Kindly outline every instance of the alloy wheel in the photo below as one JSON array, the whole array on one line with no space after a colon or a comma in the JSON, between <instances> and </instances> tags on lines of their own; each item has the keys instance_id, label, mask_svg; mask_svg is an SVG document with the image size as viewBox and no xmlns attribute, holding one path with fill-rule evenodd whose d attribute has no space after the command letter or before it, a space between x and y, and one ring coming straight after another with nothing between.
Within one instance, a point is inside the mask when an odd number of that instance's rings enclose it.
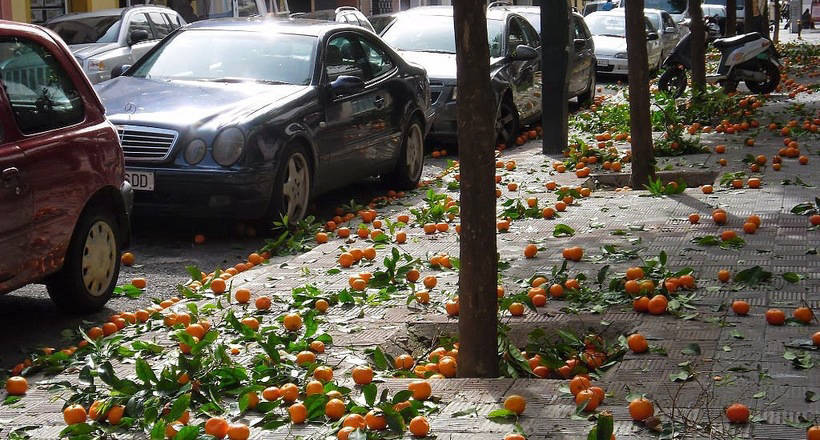
<instances>
[{"instance_id":1,"label":"alloy wheel","mask_svg":"<svg viewBox=\"0 0 820 440\"><path fill-rule=\"evenodd\" d=\"M406 156L407 175L413 180L416 180L421 173L422 169L423 153L423 138L421 129L417 123L412 123L410 126L405 148Z\"/></svg>"},{"instance_id":2,"label":"alloy wheel","mask_svg":"<svg viewBox=\"0 0 820 440\"><path fill-rule=\"evenodd\" d=\"M83 284L90 295L97 297L104 295L112 280L116 266L116 251L117 247L115 234L109 224L104 221L97 221L90 228L84 243L82 259L82 276Z\"/></svg>"},{"instance_id":3,"label":"alloy wheel","mask_svg":"<svg viewBox=\"0 0 820 440\"><path fill-rule=\"evenodd\" d=\"M307 162L301 153L294 153L289 159L285 171L283 190L283 211L287 216L290 222L297 221L303 218L307 210L309 195L309 187L310 183L309 168Z\"/></svg>"}]
</instances>

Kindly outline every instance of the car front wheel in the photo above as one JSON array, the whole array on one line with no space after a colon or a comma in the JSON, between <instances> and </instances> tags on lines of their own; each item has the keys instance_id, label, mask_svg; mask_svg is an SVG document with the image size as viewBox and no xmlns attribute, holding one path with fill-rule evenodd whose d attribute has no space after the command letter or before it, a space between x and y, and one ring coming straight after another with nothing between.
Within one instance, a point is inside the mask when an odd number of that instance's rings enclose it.
<instances>
[{"instance_id":1,"label":"car front wheel","mask_svg":"<svg viewBox=\"0 0 820 440\"><path fill-rule=\"evenodd\" d=\"M420 179L423 168L424 140L423 130L418 120L413 120L409 125L403 137L400 154L394 170L384 178L385 182L396 187L398 189L412 189L416 187Z\"/></svg>"},{"instance_id":2,"label":"car front wheel","mask_svg":"<svg viewBox=\"0 0 820 440\"><path fill-rule=\"evenodd\" d=\"M277 220L280 215L287 218L288 222L295 223L303 219L306 215L310 199L311 179L311 172L305 149L298 146L290 146L284 154L274 181L274 185L269 216Z\"/></svg>"},{"instance_id":3,"label":"car front wheel","mask_svg":"<svg viewBox=\"0 0 820 440\"><path fill-rule=\"evenodd\" d=\"M92 207L85 212L78 222L70 242L62 269L48 280L47 289L50 296L57 305L73 312L91 312L101 309L112 295L119 274L120 264L120 243L122 243L119 226L110 211L100 207Z\"/></svg>"}]
</instances>

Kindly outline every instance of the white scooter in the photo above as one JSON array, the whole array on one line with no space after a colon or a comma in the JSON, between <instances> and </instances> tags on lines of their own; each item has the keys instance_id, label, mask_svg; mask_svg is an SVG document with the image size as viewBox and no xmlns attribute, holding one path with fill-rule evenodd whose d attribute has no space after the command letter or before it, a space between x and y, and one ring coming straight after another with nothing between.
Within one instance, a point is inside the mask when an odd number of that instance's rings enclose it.
<instances>
[{"instance_id":1,"label":"white scooter","mask_svg":"<svg viewBox=\"0 0 820 440\"><path fill-rule=\"evenodd\" d=\"M759 33L755 32L728 38L717 39L711 44L721 52L721 57L717 72L706 76L707 82L720 83L726 92L734 91L740 81L744 81L751 92L759 94L773 93L779 83L781 62L772 42ZM691 32L683 38L664 62L663 67L666 69L659 79L659 89L672 95L677 98L683 94L687 86L686 70L691 70Z\"/></svg>"}]
</instances>

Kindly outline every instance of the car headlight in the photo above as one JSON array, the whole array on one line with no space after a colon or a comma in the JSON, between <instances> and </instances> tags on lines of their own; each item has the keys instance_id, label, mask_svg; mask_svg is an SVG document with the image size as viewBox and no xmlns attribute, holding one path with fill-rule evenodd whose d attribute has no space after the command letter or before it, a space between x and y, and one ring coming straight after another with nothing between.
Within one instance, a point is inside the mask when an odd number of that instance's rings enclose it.
<instances>
[{"instance_id":1,"label":"car headlight","mask_svg":"<svg viewBox=\"0 0 820 440\"><path fill-rule=\"evenodd\" d=\"M91 72L99 72L104 71L106 67L104 61L92 58L88 60L88 71Z\"/></svg>"},{"instance_id":2,"label":"car headlight","mask_svg":"<svg viewBox=\"0 0 820 440\"><path fill-rule=\"evenodd\" d=\"M244 146L245 140L243 132L239 129L235 127L231 127L223 130L218 134L213 144L212 155L215 161L219 164L226 167L232 165L238 160L242 153Z\"/></svg>"},{"instance_id":3,"label":"car headlight","mask_svg":"<svg viewBox=\"0 0 820 440\"><path fill-rule=\"evenodd\" d=\"M192 165L199 163L204 157L207 151L207 147L204 141L200 139L195 139L189 143L186 147L184 151L184 158L186 162Z\"/></svg>"},{"instance_id":4,"label":"car headlight","mask_svg":"<svg viewBox=\"0 0 820 440\"><path fill-rule=\"evenodd\" d=\"M619 52L621 53L616 53L614 56L614 58L624 59L628 58L628 56L626 52Z\"/></svg>"},{"instance_id":5,"label":"car headlight","mask_svg":"<svg viewBox=\"0 0 820 440\"><path fill-rule=\"evenodd\" d=\"M456 101L457 97L457 87L453 87L451 96L450 100L452 101Z\"/></svg>"}]
</instances>

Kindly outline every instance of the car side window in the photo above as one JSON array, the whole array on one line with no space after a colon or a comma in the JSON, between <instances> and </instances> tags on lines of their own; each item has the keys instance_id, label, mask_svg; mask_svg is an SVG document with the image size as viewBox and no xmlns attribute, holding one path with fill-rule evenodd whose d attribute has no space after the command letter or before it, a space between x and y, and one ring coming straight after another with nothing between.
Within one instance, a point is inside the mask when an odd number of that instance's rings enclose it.
<instances>
[{"instance_id":1,"label":"car side window","mask_svg":"<svg viewBox=\"0 0 820 440\"><path fill-rule=\"evenodd\" d=\"M379 47L367 40L362 38L359 41L364 52L368 62L369 70L366 80L369 80L380 76L393 70L394 68L394 64L390 57Z\"/></svg>"},{"instance_id":2,"label":"car side window","mask_svg":"<svg viewBox=\"0 0 820 440\"><path fill-rule=\"evenodd\" d=\"M583 25L578 18L573 16L573 39L586 39L587 37L584 30Z\"/></svg>"},{"instance_id":3,"label":"car side window","mask_svg":"<svg viewBox=\"0 0 820 440\"><path fill-rule=\"evenodd\" d=\"M356 38L351 34L344 34L331 38L327 46L324 57L326 73L329 81L333 81L340 76L344 75L357 77L365 80L365 72L367 62L364 56L360 54L360 49Z\"/></svg>"},{"instance_id":4,"label":"car side window","mask_svg":"<svg viewBox=\"0 0 820 440\"><path fill-rule=\"evenodd\" d=\"M649 19L645 17L645 26L647 34L650 33L655 33L656 31L656 29L654 27L654 26Z\"/></svg>"},{"instance_id":5,"label":"car side window","mask_svg":"<svg viewBox=\"0 0 820 440\"><path fill-rule=\"evenodd\" d=\"M175 30L182 26L177 15L171 14L164 14L166 21L170 24L171 30Z\"/></svg>"},{"instance_id":6,"label":"car side window","mask_svg":"<svg viewBox=\"0 0 820 440\"><path fill-rule=\"evenodd\" d=\"M525 36L524 32L517 19L514 18L509 21L507 40L507 51L508 53L512 51L519 45L523 44L527 44L526 36Z\"/></svg>"},{"instance_id":7,"label":"car side window","mask_svg":"<svg viewBox=\"0 0 820 440\"><path fill-rule=\"evenodd\" d=\"M172 30L171 26L168 24L162 14L156 12L152 12L148 14L151 25L155 32L155 36L157 39L161 39L168 35Z\"/></svg>"},{"instance_id":8,"label":"car side window","mask_svg":"<svg viewBox=\"0 0 820 440\"><path fill-rule=\"evenodd\" d=\"M252 16L259 15L259 10L257 5L256 0L238 0L238 16L241 17Z\"/></svg>"},{"instance_id":9,"label":"car side window","mask_svg":"<svg viewBox=\"0 0 820 440\"><path fill-rule=\"evenodd\" d=\"M530 23L526 20L516 19L519 23L524 32L528 45L534 48L540 47L540 37L537 32Z\"/></svg>"},{"instance_id":10,"label":"car side window","mask_svg":"<svg viewBox=\"0 0 820 440\"><path fill-rule=\"evenodd\" d=\"M81 96L76 89L70 77L51 52L40 44L27 39L14 37L0 38L0 76L11 108L20 131L25 134L33 134L77 124L84 119L84 108Z\"/></svg>"},{"instance_id":11,"label":"car side window","mask_svg":"<svg viewBox=\"0 0 820 440\"><path fill-rule=\"evenodd\" d=\"M676 25L673 18L668 14L663 14L664 27L671 27L676 28Z\"/></svg>"},{"instance_id":12,"label":"car side window","mask_svg":"<svg viewBox=\"0 0 820 440\"><path fill-rule=\"evenodd\" d=\"M152 31L147 18L144 13L131 14L129 25L128 30L129 39L132 32L138 30L143 30L147 32L149 40L154 39Z\"/></svg>"}]
</instances>

